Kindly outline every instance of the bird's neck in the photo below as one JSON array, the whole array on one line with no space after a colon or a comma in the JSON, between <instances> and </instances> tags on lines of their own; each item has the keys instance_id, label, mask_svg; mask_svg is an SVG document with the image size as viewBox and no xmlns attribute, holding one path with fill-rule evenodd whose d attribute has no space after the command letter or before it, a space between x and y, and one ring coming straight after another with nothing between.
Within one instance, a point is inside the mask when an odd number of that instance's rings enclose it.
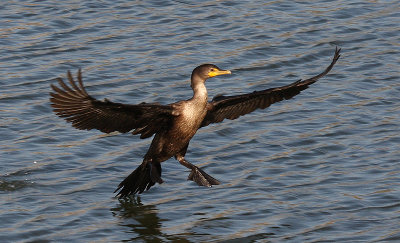
<instances>
[{"instance_id":1,"label":"bird's neck","mask_svg":"<svg viewBox=\"0 0 400 243\"><path fill-rule=\"evenodd\" d=\"M193 91L193 95L192 100L203 103L207 103L208 97L207 89L206 88L204 82L192 82L191 86L192 86Z\"/></svg>"},{"instance_id":2,"label":"bird's neck","mask_svg":"<svg viewBox=\"0 0 400 243\"><path fill-rule=\"evenodd\" d=\"M206 104L208 99L207 88L206 90L205 84L205 80L204 80L200 77L194 73L192 73L191 80L191 87L193 91L193 96L191 100L196 102L197 103L201 103Z\"/></svg>"}]
</instances>

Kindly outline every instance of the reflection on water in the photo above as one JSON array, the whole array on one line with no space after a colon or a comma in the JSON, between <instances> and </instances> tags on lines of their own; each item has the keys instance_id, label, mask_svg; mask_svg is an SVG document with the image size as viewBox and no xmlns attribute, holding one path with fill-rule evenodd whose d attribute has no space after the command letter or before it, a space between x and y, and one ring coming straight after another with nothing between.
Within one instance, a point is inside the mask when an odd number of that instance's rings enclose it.
<instances>
[{"instance_id":1,"label":"reflection on water","mask_svg":"<svg viewBox=\"0 0 400 243\"><path fill-rule=\"evenodd\" d=\"M46 1L9 1L0 8L0 238L6 242L117 242L121 241L244 242L288 241L299 242L324 241L346 242L363 241L399 241L400 178L399 125L399 26L398 1L299 2L206 1L201 3L116 1L112 2L63 1L56 4ZM315 75L328 65L335 45L342 47L342 57L329 75L292 100L285 101L233 121L227 121L200 129L189 146L186 158L220 180L223 184L210 188L203 188L186 179L189 172L173 159L163 163L163 183L136 198L118 201L113 193L120 181L137 167L151 142L128 134L103 134L97 131L78 131L53 114L49 101L50 84L69 70L74 72L81 67L88 92L97 98L126 103L157 102L164 104L189 98L192 94L188 81L193 68L202 63L214 63L233 72L228 78L215 78L206 82L210 97L219 94L236 94L283 85Z\"/></svg>"},{"instance_id":2,"label":"reflection on water","mask_svg":"<svg viewBox=\"0 0 400 243\"><path fill-rule=\"evenodd\" d=\"M140 196L137 197L132 197L125 199L120 199L120 204L115 208L110 209L112 210L114 216L119 218L123 218L124 220L122 225L128 227L133 232L137 233L139 237L132 238L131 240L139 239L154 240L162 240L162 233L160 230L161 226L160 219L157 214L156 206L152 205L143 205L141 202Z\"/></svg>"},{"instance_id":3,"label":"reflection on water","mask_svg":"<svg viewBox=\"0 0 400 243\"><path fill-rule=\"evenodd\" d=\"M119 203L117 207L111 209L111 211L115 217L122 219L123 223L119 224L127 228L138 236L128 239L130 240L121 240L124 241L134 241L138 240L155 241L171 241L186 242L190 242L183 237L175 236L171 236L162 233L161 229L162 227L161 223L162 219L159 218L158 213L157 207L154 205L144 205L141 201L140 195L136 197L129 197L125 199L119 199Z\"/></svg>"}]
</instances>

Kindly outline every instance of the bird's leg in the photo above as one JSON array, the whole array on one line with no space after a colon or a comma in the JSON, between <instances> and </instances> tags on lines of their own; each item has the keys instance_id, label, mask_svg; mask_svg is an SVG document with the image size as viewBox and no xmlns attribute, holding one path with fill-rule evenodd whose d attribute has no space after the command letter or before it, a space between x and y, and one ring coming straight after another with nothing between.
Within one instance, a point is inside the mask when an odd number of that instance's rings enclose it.
<instances>
[{"instance_id":1,"label":"bird's leg","mask_svg":"<svg viewBox=\"0 0 400 243\"><path fill-rule=\"evenodd\" d=\"M203 186L210 187L213 185L219 185L220 183L218 180L209 175L201 169L198 167L185 160L184 156L178 155L177 154L176 158L182 165L192 170L191 171L191 172L189 176L188 175L188 180L191 180L195 182L200 186Z\"/></svg>"}]
</instances>

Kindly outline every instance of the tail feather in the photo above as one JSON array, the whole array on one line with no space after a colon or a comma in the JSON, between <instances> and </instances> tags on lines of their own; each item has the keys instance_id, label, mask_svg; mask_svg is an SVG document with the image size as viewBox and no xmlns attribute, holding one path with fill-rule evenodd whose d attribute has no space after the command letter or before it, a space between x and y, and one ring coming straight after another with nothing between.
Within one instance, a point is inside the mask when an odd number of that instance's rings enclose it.
<instances>
[{"instance_id":1,"label":"tail feather","mask_svg":"<svg viewBox=\"0 0 400 243\"><path fill-rule=\"evenodd\" d=\"M118 192L117 197L121 198L138 193L141 193L151 188L157 182L160 184L164 182L161 178L161 167L160 163L149 163L143 162L140 166L136 168L133 172L120 183L114 193Z\"/></svg>"}]
</instances>

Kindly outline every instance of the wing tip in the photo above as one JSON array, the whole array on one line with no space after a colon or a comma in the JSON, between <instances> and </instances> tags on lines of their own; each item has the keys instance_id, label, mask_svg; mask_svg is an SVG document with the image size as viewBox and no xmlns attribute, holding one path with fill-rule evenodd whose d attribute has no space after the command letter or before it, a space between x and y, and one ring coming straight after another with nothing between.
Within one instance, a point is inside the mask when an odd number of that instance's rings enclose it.
<instances>
[{"instance_id":1,"label":"wing tip","mask_svg":"<svg viewBox=\"0 0 400 243\"><path fill-rule=\"evenodd\" d=\"M337 46L336 47L335 49L334 60L338 60L340 57L341 56L340 53L342 49Z\"/></svg>"}]
</instances>

